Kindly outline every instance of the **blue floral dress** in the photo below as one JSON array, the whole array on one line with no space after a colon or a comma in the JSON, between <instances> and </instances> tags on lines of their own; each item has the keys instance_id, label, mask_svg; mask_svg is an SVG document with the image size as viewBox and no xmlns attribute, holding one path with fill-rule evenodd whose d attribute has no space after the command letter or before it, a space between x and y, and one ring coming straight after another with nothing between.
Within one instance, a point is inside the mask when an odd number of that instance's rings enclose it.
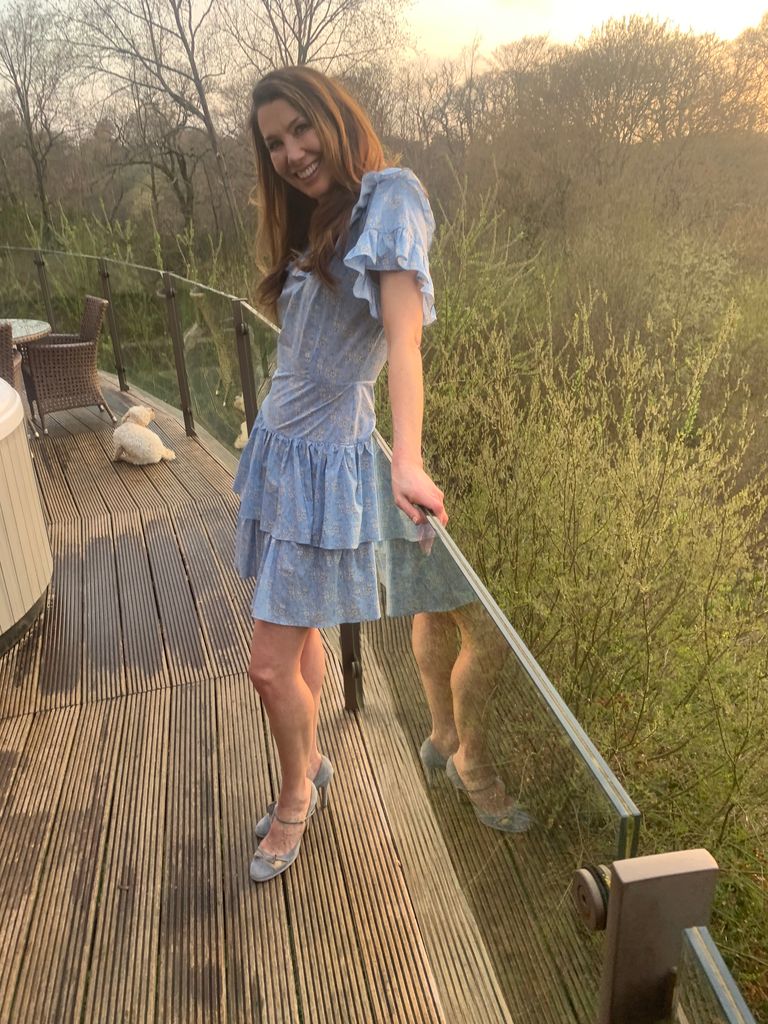
<instances>
[{"instance_id":1,"label":"blue floral dress","mask_svg":"<svg viewBox=\"0 0 768 1024\"><path fill-rule=\"evenodd\" d=\"M423 189L411 170L390 168L363 176L359 200L352 210L346 255L334 257L330 267L338 285L334 292L312 274L291 266L278 305L280 325L276 372L241 458L233 487L240 496L235 561L240 576L257 578L251 608L253 619L286 625L323 627L380 617L374 546L381 539L372 434L375 424L373 387L387 357L376 271L415 270L422 295L424 326L435 320L434 293L428 265L428 253L435 221Z\"/></svg>"}]
</instances>

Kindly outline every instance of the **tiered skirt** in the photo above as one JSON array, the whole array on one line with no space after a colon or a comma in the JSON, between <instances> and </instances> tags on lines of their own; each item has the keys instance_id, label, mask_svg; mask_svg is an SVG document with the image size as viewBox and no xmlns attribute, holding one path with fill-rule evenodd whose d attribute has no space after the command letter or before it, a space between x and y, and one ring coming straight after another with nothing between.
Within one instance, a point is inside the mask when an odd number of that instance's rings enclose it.
<instances>
[{"instance_id":1,"label":"tiered skirt","mask_svg":"<svg viewBox=\"0 0 768 1024\"><path fill-rule=\"evenodd\" d=\"M380 538L374 460L374 443L371 438L346 445L288 437L271 430L258 420L243 452L233 487L240 497L235 556L236 569L243 578L256 578L251 610L252 618L285 625L327 627L346 622L368 621L380 617L374 546Z\"/></svg>"}]
</instances>

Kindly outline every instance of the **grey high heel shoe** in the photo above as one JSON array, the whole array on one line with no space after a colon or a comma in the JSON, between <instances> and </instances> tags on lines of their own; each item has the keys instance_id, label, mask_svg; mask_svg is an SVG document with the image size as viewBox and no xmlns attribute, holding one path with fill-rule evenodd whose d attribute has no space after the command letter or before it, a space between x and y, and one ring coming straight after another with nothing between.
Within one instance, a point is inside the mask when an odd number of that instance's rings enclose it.
<instances>
[{"instance_id":1,"label":"grey high heel shoe","mask_svg":"<svg viewBox=\"0 0 768 1024\"><path fill-rule=\"evenodd\" d=\"M432 788L435 784L438 772L446 770L447 759L437 749L434 745L430 737L426 737L420 748L419 754L426 781L428 787Z\"/></svg>"},{"instance_id":2,"label":"grey high heel shoe","mask_svg":"<svg viewBox=\"0 0 768 1024\"><path fill-rule=\"evenodd\" d=\"M460 777L451 755L446 761L446 775L456 789L465 794L472 805L475 814L480 822L490 828L507 833L521 833L529 830L534 823L534 819L521 807L515 806L505 812L495 813L484 811L471 800L471 795L485 791L499 783L503 784L502 780L495 776L489 784L470 789L466 786Z\"/></svg>"},{"instance_id":3,"label":"grey high heel shoe","mask_svg":"<svg viewBox=\"0 0 768 1024\"><path fill-rule=\"evenodd\" d=\"M325 809L328 804L328 791L333 778L334 771L332 763L326 756L322 755L321 764L312 781L317 790L321 809ZM266 812L258 822L254 830L257 838L262 839L268 834L276 804L272 801L268 806Z\"/></svg>"},{"instance_id":4,"label":"grey high heel shoe","mask_svg":"<svg viewBox=\"0 0 768 1024\"><path fill-rule=\"evenodd\" d=\"M263 882L271 880L286 871L296 859L299 853L303 836L294 847L284 854L271 854L264 852L259 846L253 855L249 870L250 878L256 882ZM283 824L292 825L302 824L306 827L316 808L318 795L315 785L311 783L311 796L306 816L302 819L294 820L282 819L275 813L276 820Z\"/></svg>"}]
</instances>

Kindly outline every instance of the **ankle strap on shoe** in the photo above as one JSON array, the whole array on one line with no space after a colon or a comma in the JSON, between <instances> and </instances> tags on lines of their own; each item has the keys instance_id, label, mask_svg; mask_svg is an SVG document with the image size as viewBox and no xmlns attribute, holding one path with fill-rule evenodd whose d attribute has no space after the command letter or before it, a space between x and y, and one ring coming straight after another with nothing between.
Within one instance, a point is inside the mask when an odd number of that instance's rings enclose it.
<instances>
[{"instance_id":1,"label":"ankle strap on shoe","mask_svg":"<svg viewBox=\"0 0 768 1024\"><path fill-rule=\"evenodd\" d=\"M500 777L496 776L488 783L482 786L479 786L471 789L465 786L465 791L467 794L471 794L483 792L492 788L499 784L504 784Z\"/></svg>"},{"instance_id":2,"label":"ankle strap on shoe","mask_svg":"<svg viewBox=\"0 0 768 1024\"><path fill-rule=\"evenodd\" d=\"M283 824L290 825L297 825L306 824L308 819L309 815L301 819L296 820L292 820L282 819L275 810L274 816L275 820Z\"/></svg>"}]
</instances>

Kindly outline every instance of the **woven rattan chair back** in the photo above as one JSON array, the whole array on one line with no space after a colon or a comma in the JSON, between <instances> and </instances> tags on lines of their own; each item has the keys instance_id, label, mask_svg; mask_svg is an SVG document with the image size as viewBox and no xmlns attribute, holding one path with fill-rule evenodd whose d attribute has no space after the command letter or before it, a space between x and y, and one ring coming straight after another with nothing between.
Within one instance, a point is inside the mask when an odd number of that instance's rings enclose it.
<instances>
[{"instance_id":1,"label":"woven rattan chair back","mask_svg":"<svg viewBox=\"0 0 768 1024\"><path fill-rule=\"evenodd\" d=\"M108 304L107 300L89 295L86 295L85 304L80 327L80 338L84 341L94 341L99 337Z\"/></svg>"}]
</instances>

